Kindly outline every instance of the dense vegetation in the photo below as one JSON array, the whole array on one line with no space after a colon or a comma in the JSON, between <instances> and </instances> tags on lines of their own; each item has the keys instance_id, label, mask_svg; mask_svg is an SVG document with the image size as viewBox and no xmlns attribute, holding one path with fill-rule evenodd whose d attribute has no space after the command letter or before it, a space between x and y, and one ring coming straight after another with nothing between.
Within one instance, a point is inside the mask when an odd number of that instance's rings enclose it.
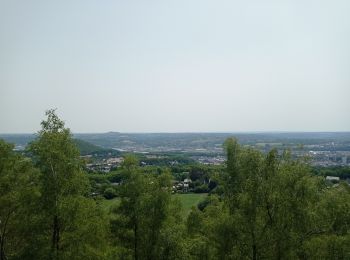
<instances>
[{"instance_id":1,"label":"dense vegetation","mask_svg":"<svg viewBox=\"0 0 350 260\"><path fill-rule=\"evenodd\" d=\"M93 189L104 177L84 173L78 150L70 132L51 109L35 140L29 144L26 157L13 151L13 146L0 140L0 260L9 259L350 259L350 190L347 183L327 187L323 177L314 176L306 162L293 160L288 152L281 154L273 149L267 155L253 149L241 147L234 138L227 139L224 145L227 157L225 168L199 170L194 167L189 168L186 174L193 179L208 181L207 187L212 192L186 215L182 214L181 205L177 197L172 194L172 179L183 179L183 169L169 171L140 167L136 157L126 156L120 171L110 175L108 181L121 183L116 190L109 190L111 196L118 196L119 203L108 212L103 208L102 197L92 195ZM209 178L214 180L215 186L209 187Z\"/></svg>"},{"instance_id":2,"label":"dense vegetation","mask_svg":"<svg viewBox=\"0 0 350 260\"><path fill-rule=\"evenodd\" d=\"M343 180L350 179L350 167L338 166L334 166L332 167L313 167L312 171L313 171L314 174L320 176L336 176Z\"/></svg>"}]
</instances>

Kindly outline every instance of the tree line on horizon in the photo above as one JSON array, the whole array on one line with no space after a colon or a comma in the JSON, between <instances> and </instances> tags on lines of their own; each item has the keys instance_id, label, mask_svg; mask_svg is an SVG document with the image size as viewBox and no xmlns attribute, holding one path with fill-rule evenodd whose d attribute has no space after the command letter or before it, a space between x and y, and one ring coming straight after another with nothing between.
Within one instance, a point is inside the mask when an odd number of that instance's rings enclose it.
<instances>
[{"instance_id":1,"label":"tree line on horizon","mask_svg":"<svg viewBox=\"0 0 350 260\"><path fill-rule=\"evenodd\" d=\"M264 154L254 149L241 147L235 138L228 138L224 145L227 158L224 172L219 174L219 188L197 207L193 207L188 217L184 218L181 213L181 204L171 194L173 176L167 171L155 174L144 172L134 157L127 155L122 166L123 182L120 188L120 202L108 214L102 209L100 201L91 196L91 188L87 174L83 171L82 162L70 131L57 116L54 110L48 110L36 139L28 145L26 157L13 151L13 145L0 140L0 260L15 259L150 259L346 259L350 259L350 187L343 183L337 186L330 186L325 183L324 178L313 176L310 168L303 160L293 160L288 152L279 155L276 149Z\"/></svg>"}]
</instances>

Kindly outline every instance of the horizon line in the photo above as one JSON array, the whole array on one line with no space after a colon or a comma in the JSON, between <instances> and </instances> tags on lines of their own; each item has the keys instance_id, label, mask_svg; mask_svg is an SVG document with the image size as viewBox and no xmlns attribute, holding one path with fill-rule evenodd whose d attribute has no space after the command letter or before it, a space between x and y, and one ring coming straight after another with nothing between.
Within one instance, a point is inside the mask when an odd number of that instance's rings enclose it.
<instances>
[{"instance_id":1,"label":"horizon line","mask_svg":"<svg viewBox=\"0 0 350 260\"><path fill-rule=\"evenodd\" d=\"M153 132L149 131L141 132L143 131L137 132L130 131L124 132L115 131L87 132L70 132L74 135L75 134L106 134L110 133L121 134L286 134L291 133L289 134L316 133L314 134L321 133L350 133L350 130L345 131L341 130L337 131L299 131L279 130L275 130L267 131L264 130L260 131L161 131L159 132L155 131ZM38 132L9 132L5 133L0 133L0 135L34 135L38 133Z\"/></svg>"}]
</instances>

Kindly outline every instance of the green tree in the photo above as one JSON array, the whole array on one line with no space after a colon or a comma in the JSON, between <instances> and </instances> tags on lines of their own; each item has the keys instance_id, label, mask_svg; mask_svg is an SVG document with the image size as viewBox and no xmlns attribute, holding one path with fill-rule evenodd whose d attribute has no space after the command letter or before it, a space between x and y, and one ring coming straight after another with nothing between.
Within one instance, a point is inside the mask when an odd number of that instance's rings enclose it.
<instances>
[{"instance_id":1,"label":"green tree","mask_svg":"<svg viewBox=\"0 0 350 260\"><path fill-rule=\"evenodd\" d=\"M13 152L13 146L0 140L0 260L18 257L22 254L23 248L27 247L27 241L30 229L32 227L35 204L39 196L38 187L38 171L35 170L29 160Z\"/></svg>"},{"instance_id":2,"label":"green tree","mask_svg":"<svg viewBox=\"0 0 350 260\"><path fill-rule=\"evenodd\" d=\"M203 212L196 210L191 213L187 223L192 223L193 227L188 227L190 238L194 238L197 244L201 246L203 252L208 252L204 255L190 254L196 259L258 259L262 258L273 259L285 259L306 258L314 244L310 242L322 229L322 221L317 221L317 205L320 200L324 186L319 178L311 176L309 167L302 161L292 160L288 152L280 156L276 150L272 150L266 155L254 149L240 147L235 139L228 139L225 143L227 156L226 169L223 179L224 193L220 195L223 203L213 200L207 204ZM346 223L346 211L339 211L339 217ZM339 239L338 248L347 243L344 236ZM348 208L345 203L342 209Z\"/></svg>"},{"instance_id":3,"label":"green tree","mask_svg":"<svg viewBox=\"0 0 350 260\"><path fill-rule=\"evenodd\" d=\"M105 189L103 195L106 199L112 199L116 197L117 195L115 189L111 187L109 187Z\"/></svg>"},{"instance_id":4,"label":"green tree","mask_svg":"<svg viewBox=\"0 0 350 260\"><path fill-rule=\"evenodd\" d=\"M240 178L241 178L239 170L239 162L241 150L236 138L228 138L224 144L224 150L225 148L227 158L226 163L226 173L224 183L226 197L226 201L231 211L233 211L237 203L236 199L236 195L239 191L241 187L240 186Z\"/></svg>"},{"instance_id":5,"label":"green tree","mask_svg":"<svg viewBox=\"0 0 350 260\"><path fill-rule=\"evenodd\" d=\"M113 209L112 224L112 231L116 240L117 252L119 258L128 259L172 259L171 256L177 254L179 250L177 246L180 239L171 238L171 230L176 230L176 223L170 213L173 209L170 192L171 192L171 177L169 173L162 173L161 175L147 174L140 171L137 160L133 157L127 156L124 161L123 165L125 177L123 183L120 188L121 201L119 206Z\"/></svg>"},{"instance_id":6,"label":"green tree","mask_svg":"<svg viewBox=\"0 0 350 260\"><path fill-rule=\"evenodd\" d=\"M74 143L69 129L64 127L64 122L58 118L53 109L46 112L47 119L41 122L42 128L39 132L37 139L30 144L29 149L33 157L35 164L40 170L42 174L41 183L41 210L42 214L40 223L42 232L41 239L42 244L38 250L40 255L52 259L82 259L86 257L97 259L103 257L105 246L103 241L106 229L101 212L96 206L94 201L86 197L89 191L88 179L82 170L81 163L78 150Z\"/></svg>"},{"instance_id":7,"label":"green tree","mask_svg":"<svg viewBox=\"0 0 350 260\"><path fill-rule=\"evenodd\" d=\"M310 259L350 259L350 189L347 183L341 183L340 185L322 190L321 196L314 212L313 224L304 238L302 245L303 252L306 257Z\"/></svg>"}]
</instances>

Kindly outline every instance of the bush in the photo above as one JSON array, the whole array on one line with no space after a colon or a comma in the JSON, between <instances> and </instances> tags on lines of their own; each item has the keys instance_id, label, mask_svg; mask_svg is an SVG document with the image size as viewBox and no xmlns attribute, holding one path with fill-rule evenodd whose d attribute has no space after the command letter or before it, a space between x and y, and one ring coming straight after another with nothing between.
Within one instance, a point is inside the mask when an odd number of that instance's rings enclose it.
<instances>
[{"instance_id":1,"label":"bush","mask_svg":"<svg viewBox=\"0 0 350 260\"><path fill-rule=\"evenodd\" d=\"M209 197L206 197L205 199L198 203L197 208L202 211L208 206L210 202Z\"/></svg>"},{"instance_id":2,"label":"bush","mask_svg":"<svg viewBox=\"0 0 350 260\"><path fill-rule=\"evenodd\" d=\"M193 193L205 193L209 192L209 190L208 185L204 184L201 185L196 187L195 187L193 191L195 192Z\"/></svg>"},{"instance_id":3,"label":"bush","mask_svg":"<svg viewBox=\"0 0 350 260\"><path fill-rule=\"evenodd\" d=\"M110 187L110 188L105 189L103 196L107 199L112 199L116 197L117 195L115 189L114 189Z\"/></svg>"}]
</instances>

